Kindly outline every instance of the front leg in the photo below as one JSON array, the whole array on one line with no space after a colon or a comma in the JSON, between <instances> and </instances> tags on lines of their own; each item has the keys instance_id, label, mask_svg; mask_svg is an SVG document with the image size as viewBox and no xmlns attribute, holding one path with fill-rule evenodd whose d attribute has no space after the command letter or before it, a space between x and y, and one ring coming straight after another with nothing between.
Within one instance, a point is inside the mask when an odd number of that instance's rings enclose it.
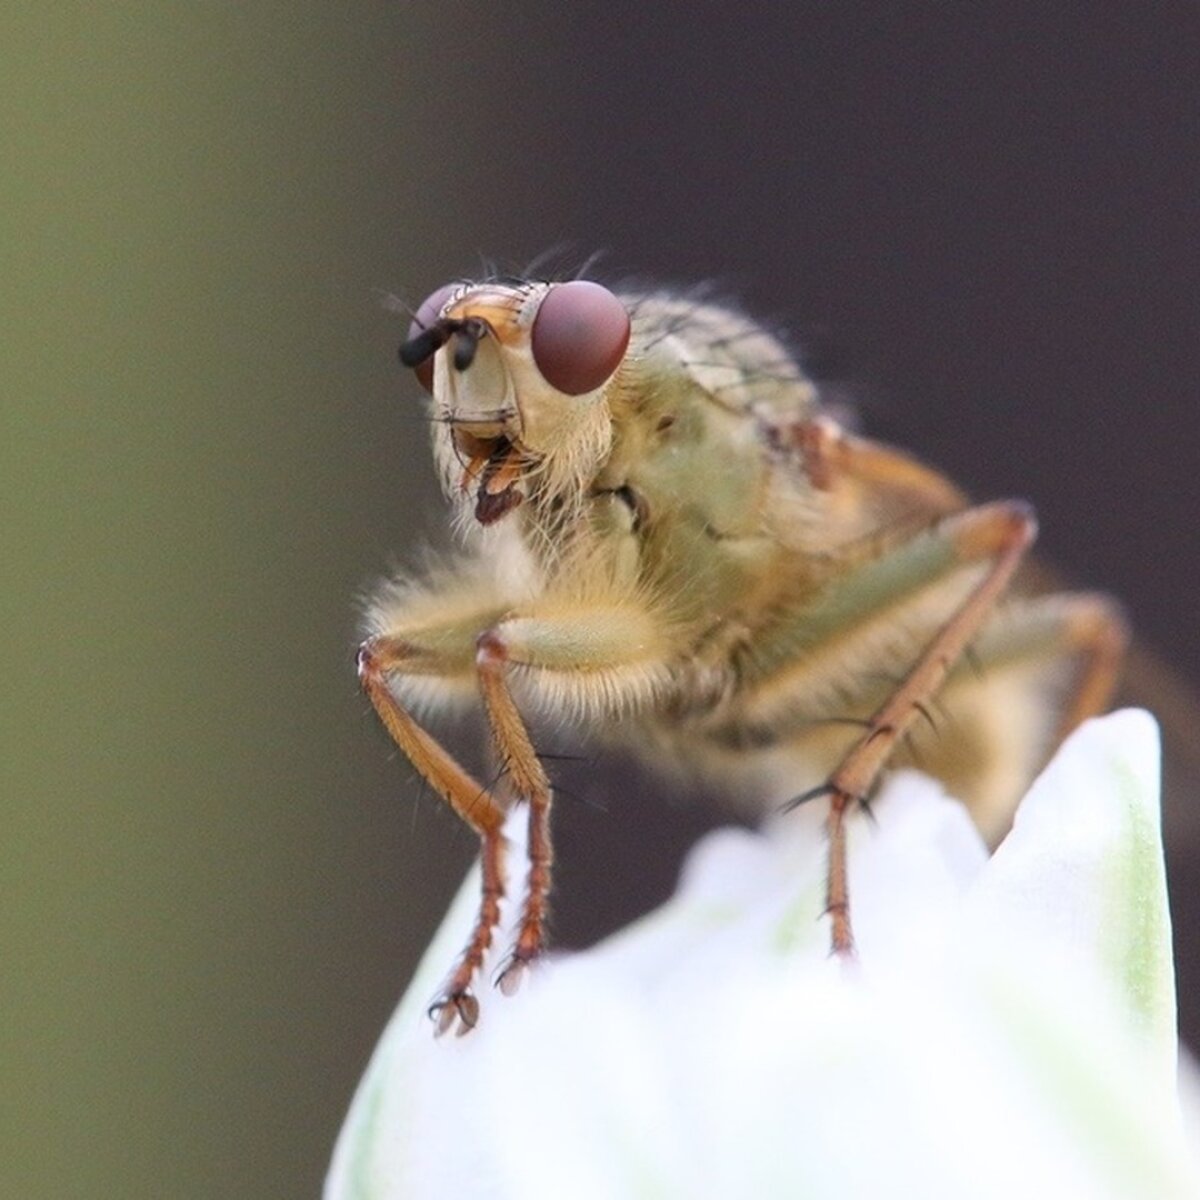
<instances>
[{"instance_id":1,"label":"front leg","mask_svg":"<svg viewBox=\"0 0 1200 1200\"><path fill-rule=\"evenodd\" d=\"M661 628L642 607L622 601L609 604L559 604L511 616L478 638L476 668L496 755L517 795L529 802L527 889L516 941L497 982L506 995L515 992L527 966L543 951L553 859L550 817L552 790L508 682L512 671L521 673L529 691L545 705L603 719L648 701L666 680L667 641Z\"/></svg>"},{"instance_id":2,"label":"front leg","mask_svg":"<svg viewBox=\"0 0 1200 1200\"><path fill-rule=\"evenodd\" d=\"M528 860L527 888L517 940L496 982L507 996L517 991L525 968L542 950L552 874L553 851L550 827L551 786L505 679L507 653L503 638L493 631L479 637L477 660L478 673L496 754L517 794L529 802L527 850Z\"/></svg>"},{"instance_id":3,"label":"front leg","mask_svg":"<svg viewBox=\"0 0 1200 1200\"><path fill-rule=\"evenodd\" d=\"M452 756L418 724L396 698L388 678L407 672L429 674L437 658L397 636L374 636L363 643L358 652L358 667L361 684L388 732L422 778L480 838L482 869L482 893L479 913L472 934L442 993L429 1009L440 1035L458 1023L459 1034L469 1031L477 1023L479 1006L470 986L480 968L500 918L500 904L504 891L504 840L502 834L505 810L487 789L462 768Z\"/></svg>"}]
</instances>

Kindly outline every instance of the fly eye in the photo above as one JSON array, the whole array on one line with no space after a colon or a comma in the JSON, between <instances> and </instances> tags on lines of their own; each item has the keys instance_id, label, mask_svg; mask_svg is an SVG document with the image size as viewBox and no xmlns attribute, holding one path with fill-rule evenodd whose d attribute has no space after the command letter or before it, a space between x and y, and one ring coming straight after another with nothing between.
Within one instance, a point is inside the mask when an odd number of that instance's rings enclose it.
<instances>
[{"instance_id":1,"label":"fly eye","mask_svg":"<svg viewBox=\"0 0 1200 1200\"><path fill-rule=\"evenodd\" d=\"M558 391L568 395L580 395L594 390L612 375L625 353L630 335L630 318L620 300L606 288L590 281L574 280L551 288L540 306L532 328L531 345L534 360L543 378Z\"/></svg>"},{"instance_id":2,"label":"fly eye","mask_svg":"<svg viewBox=\"0 0 1200 1200\"><path fill-rule=\"evenodd\" d=\"M432 391L434 355L444 342L446 338L434 329L444 306L458 285L447 284L430 294L417 310L408 330L407 338L400 348L400 360L406 366L412 367L418 380L427 391Z\"/></svg>"}]
</instances>

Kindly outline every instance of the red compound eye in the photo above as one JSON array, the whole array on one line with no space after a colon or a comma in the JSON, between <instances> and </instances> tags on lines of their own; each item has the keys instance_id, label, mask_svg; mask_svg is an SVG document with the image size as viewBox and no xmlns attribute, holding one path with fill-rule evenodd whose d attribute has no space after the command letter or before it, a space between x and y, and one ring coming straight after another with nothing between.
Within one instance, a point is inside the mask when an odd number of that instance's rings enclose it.
<instances>
[{"instance_id":1,"label":"red compound eye","mask_svg":"<svg viewBox=\"0 0 1200 1200\"><path fill-rule=\"evenodd\" d=\"M630 317L617 297L605 287L589 281L577 280L552 287L542 302L533 324L531 345L534 359L543 378L555 389L567 395L580 395L596 389L612 375L624 355L630 336Z\"/></svg>"},{"instance_id":2,"label":"red compound eye","mask_svg":"<svg viewBox=\"0 0 1200 1200\"><path fill-rule=\"evenodd\" d=\"M458 285L453 283L445 285L431 293L419 307L409 328L407 338L402 349L402 362L404 348L415 344L420 335L437 321L443 307ZM432 391L433 383L434 356L437 347L433 347L427 356L413 366L414 372L418 380L427 391Z\"/></svg>"}]
</instances>

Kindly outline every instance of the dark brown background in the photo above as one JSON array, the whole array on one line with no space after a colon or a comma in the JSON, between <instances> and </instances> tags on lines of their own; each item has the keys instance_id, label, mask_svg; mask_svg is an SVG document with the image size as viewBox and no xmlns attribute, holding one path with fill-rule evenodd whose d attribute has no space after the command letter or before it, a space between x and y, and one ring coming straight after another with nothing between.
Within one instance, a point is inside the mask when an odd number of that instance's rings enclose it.
<instances>
[{"instance_id":1,"label":"dark brown background","mask_svg":"<svg viewBox=\"0 0 1200 1200\"><path fill-rule=\"evenodd\" d=\"M14 1196L313 1194L356 1077L473 848L395 760L353 683L354 594L438 527L441 517L413 387L393 363L404 324L377 302L385 290L412 300L491 255L509 269L560 243L569 262L602 249L602 271L686 283L707 278L821 347L826 368L860 394L868 429L911 446L985 497L1020 495L1037 501L1046 553L1076 579L1124 597L1142 634L1191 679L1200 678L1193 518L1198 502L1200 14L1193 5L1002 5L477 6L431 5L110 6L87 17L5 15L7 176L16 200L4 222L6 334L14 350L1 450L9 571L0 606L7 632L4 873L6 1118L0 1189ZM700 814L643 803L631 789L582 783L561 800L560 934L574 941L662 894ZM1180 822L1174 865L1184 1027L1200 1042L1199 849Z\"/></svg>"}]
</instances>

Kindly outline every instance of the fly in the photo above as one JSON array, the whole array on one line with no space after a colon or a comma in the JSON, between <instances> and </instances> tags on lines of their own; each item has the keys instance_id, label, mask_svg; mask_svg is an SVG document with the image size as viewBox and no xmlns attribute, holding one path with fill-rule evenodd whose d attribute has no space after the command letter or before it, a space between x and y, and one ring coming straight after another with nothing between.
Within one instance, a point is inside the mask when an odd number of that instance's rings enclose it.
<instances>
[{"instance_id":1,"label":"fly","mask_svg":"<svg viewBox=\"0 0 1200 1200\"><path fill-rule=\"evenodd\" d=\"M431 1010L439 1032L471 1030L478 1018L475 983L493 941L506 881L502 827L510 803L526 804L530 836L517 936L497 982L509 994L542 951L552 868L551 787L530 735L530 721L549 716L607 736L656 762L701 774L745 810L811 802L827 807L829 930L835 954L855 952L846 865L846 821L867 802L885 768L915 760L964 801L987 841L999 841L1027 784L1068 732L1109 702L1128 640L1123 617L1112 599L1096 593L1036 594L1013 582L1037 533L1031 506L1014 499L973 506L953 483L909 454L842 429L792 356L773 335L733 309L658 292L614 291L590 281L503 281L449 284L420 306L399 355L430 394L435 459L464 544L452 564L426 577L395 580L373 597L358 660L361 683L390 735L425 781L479 836L482 851L483 895L470 939ZM503 781L491 789L470 775L424 727L427 715L482 704Z\"/></svg>"}]
</instances>

